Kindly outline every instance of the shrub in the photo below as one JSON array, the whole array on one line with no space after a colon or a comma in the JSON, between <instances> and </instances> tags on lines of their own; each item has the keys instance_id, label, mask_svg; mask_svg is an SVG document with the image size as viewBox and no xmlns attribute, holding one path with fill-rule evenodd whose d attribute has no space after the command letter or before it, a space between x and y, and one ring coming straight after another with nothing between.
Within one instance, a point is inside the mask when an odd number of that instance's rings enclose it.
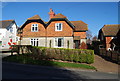
<instances>
[{"instance_id":1,"label":"shrub","mask_svg":"<svg viewBox=\"0 0 120 81\"><path fill-rule=\"evenodd\" d=\"M73 61L76 62L80 61L79 60L79 54L78 56L79 52L75 50L74 53Z\"/></svg>"},{"instance_id":2,"label":"shrub","mask_svg":"<svg viewBox=\"0 0 120 81\"><path fill-rule=\"evenodd\" d=\"M80 54L79 55L79 62L84 63L86 63L86 55L88 54L82 53Z\"/></svg>"},{"instance_id":3,"label":"shrub","mask_svg":"<svg viewBox=\"0 0 120 81\"><path fill-rule=\"evenodd\" d=\"M44 60L53 59L67 61L71 61L83 63L88 63L89 64L94 62L94 51L93 50L81 49L72 49L58 48L54 48L40 47L36 47L34 46L30 48L30 51L33 53L29 56L33 59L40 60Z\"/></svg>"},{"instance_id":4,"label":"shrub","mask_svg":"<svg viewBox=\"0 0 120 81\"><path fill-rule=\"evenodd\" d=\"M94 63L94 51L90 54L90 53L85 55L87 55L87 63L89 64Z\"/></svg>"}]
</instances>

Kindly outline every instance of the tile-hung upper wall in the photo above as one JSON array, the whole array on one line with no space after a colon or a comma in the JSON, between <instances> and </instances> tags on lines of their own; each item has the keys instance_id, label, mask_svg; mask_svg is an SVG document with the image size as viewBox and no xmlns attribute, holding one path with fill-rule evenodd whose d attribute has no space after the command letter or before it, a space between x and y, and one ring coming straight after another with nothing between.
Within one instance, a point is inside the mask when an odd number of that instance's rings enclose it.
<instances>
[{"instance_id":1,"label":"tile-hung upper wall","mask_svg":"<svg viewBox=\"0 0 120 81\"><path fill-rule=\"evenodd\" d=\"M45 26L44 28L43 24L36 22L30 22L32 23L28 23L23 29L23 37L45 37ZM32 24L38 24L38 31L37 32L33 32L32 29Z\"/></svg>"},{"instance_id":2,"label":"tile-hung upper wall","mask_svg":"<svg viewBox=\"0 0 120 81\"><path fill-rule=\"evenodd\" d=\"M73 29L64 21L52 21L48 26L46 29L47 33L47 36L50 37L60 37L61 36L68 37L73 35ZM62 31L56 31L55 28L55 24L57 23L61 23L62 25Z\"/></svg>"}]
</instances>

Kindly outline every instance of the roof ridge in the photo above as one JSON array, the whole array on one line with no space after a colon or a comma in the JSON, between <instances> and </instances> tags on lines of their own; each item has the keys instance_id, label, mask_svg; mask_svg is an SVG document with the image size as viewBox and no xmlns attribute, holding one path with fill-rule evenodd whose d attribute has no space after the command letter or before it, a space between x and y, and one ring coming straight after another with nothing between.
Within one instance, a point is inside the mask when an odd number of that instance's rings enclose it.
<instances>
[{"instance_id":1,"label":"roof ridge","mask_svg":"<svg viewBox=\"0 0 120 81\"><path fill-rule=\"evenodd\" d=\"M13 20L1 20L4 21L15 21Z\"/></svg>"},{"instance_id":2,"label":"roof ridge","mask_svg":"<svg viewBox=\"0 0 120 81\"><path fill-rule=\"evenodd\" d=\"M39 14L35 15L29 18L26 19L28 20L32 20L37 19L41 19L39 15L37 15Z\"/></svg>"},{"instance_id":3,"label":"roof ridge","mask_svg":"<svg viewBox=\"0 0 120 81\"><path fill-rule=\"evenodd\" d=\"M57 14L52 18L66 18L66 16L62 15L64 14L59 13Z\"/></svg>"},{"instance_id":4,"label":"roof ridge","mask_svg":"<svg viewBox=\"0 0 120 81\"><path fill-rule=\"evenodd\" d=\"M79 21L69 21L72 22L80 22L86 24L87 25L89 24L87 24L81 20L77 20Z\"/></svg>"},{"instance_id":5,"label":"roof ridge","mask_svg":"<svg viewBox=\"0 0 120 81\"><path fill-rule=\"evenodd\" d=\"M111 25L109 26L116 25L120 25L120 24L107 24L103 26L108 26Z\"/></svg>"}]
</instances>

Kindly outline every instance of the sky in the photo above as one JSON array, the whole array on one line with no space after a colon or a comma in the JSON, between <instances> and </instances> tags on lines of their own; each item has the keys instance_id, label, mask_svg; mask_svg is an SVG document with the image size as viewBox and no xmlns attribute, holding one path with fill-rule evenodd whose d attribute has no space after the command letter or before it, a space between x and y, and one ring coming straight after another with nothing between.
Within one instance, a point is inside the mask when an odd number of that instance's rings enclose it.
<instances>
[{"instance_id":1,"label":"sky","mask_svg":"<svg viewBox=\"0 0 120 81\"><path fill-rule=\"evenodd\" d=\"M46 22L49 21L49 17L48 13L50 8L54 9L53 10L56 14L60 13L64 15L71 21L76 21L81 20L87 24L88 24L88 28L92 33L93 36L98 35L98 31L106 24L118 24L118 2L3 2L2 5L2 20L5 20L14 19L19 27L20 26L27 20L27 18L31 17L35 15L39 15L42 19L42 20Z\"/></svg>"}]
</instances>

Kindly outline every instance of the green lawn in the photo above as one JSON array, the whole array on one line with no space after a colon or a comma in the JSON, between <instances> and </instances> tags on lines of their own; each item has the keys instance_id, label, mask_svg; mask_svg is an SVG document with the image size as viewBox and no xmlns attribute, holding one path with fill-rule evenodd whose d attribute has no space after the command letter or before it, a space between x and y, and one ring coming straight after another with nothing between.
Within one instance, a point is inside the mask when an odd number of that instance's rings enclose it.
<instances>
[{"instance_id":1,"label":"green lawn","mask_svg":"<svg viewBox=\"0 0 120 81\"><path fill-rule=\"evenodd\" d=\"M29 64L38 65L51 66L60 67L64 67L77 68L91 69L94 69L95 71L96 68L92 66L83 64L78 63L80 64L76 63L70 63L58 62L54 61L40 60L34 60L30 57L28 56L30 55L26 54L24 55L15 55L6 57L2 59L3 61L12 62L20 63L25 64Z\"/></svg>"}]
</instances>

